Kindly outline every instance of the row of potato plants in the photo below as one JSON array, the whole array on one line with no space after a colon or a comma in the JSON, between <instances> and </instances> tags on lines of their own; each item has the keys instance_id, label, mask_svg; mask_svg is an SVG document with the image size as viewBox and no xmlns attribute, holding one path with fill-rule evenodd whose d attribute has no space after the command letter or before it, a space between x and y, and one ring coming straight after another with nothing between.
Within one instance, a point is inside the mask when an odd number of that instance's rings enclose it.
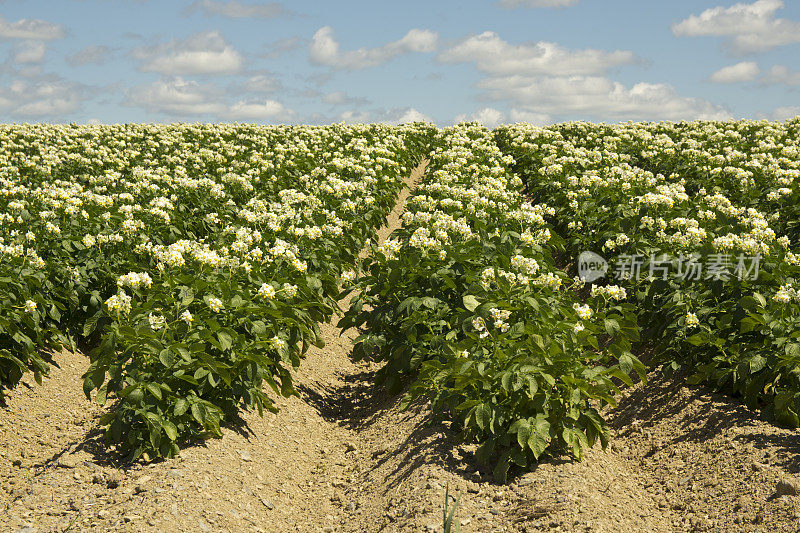
<instances>
[{"instance_id":1,"label":"row of potato plants","mask_svg":"<svg viewBox=\"0 0 800 533\"><path fill-rule=\"evenodd\" d=\"M616 262L617 268L606 275L606 282L622 284L631 296L644 342L640 349L654 349L654 362L672 370L683 364L692 370L690 380L726 390L785 426L796 427L800 424L800 260L797 240L800 209L800 120L779 123L744 121L606 125L570 123L544 128L518 124L495 130L498 146L515 158L514 170L525 180L525 193L535 202L547 202L555 208L556 231L565 236L567 262L588 249ZM637 261L642 275L625 280L608 279L627 271Z\"/></svg>"},{"instance_id":2,"label":"row of potato plants","mask_svg":"<svg viewBox=\"0 0 800 533\"><path fill-rule=\"evenodd\" d=\"M30 370L38 381L48 372L47 351L77 344L86 349L92 362L83 379L87 398L94 392L99 403L113 402L100 423L107 426L107 441L135 459L176 455L180 445L199 437L221 436L220 425L239 408L276 410L264 386L281 395L294 394L290 372L311 345L323 345L318 326L335 314L341 279L349 279L354 260L393 206L403 178L426 151L434 130L433 126L367 126L126 125L120 126L0 126L0 282L4 290L0 315L0 390L12 387Z\"/></svg>"},{"instance_id":3,"label":"row of potato plants","mask_svg":"<svg viewBox=\"0 0 800 533\"><path fill-rule=\"evenodd\" d=\"M351 307L340 322L341 327L360 327L365 332L356 339L355 358L385 362L377 377L393 393L401 390L405 381L412 381L406 401L425 397L455 422L466 442L479 442L478 461L493 463L496 479L505 480L510 467L528 468L547 451L566 452L580 458L584 449L599 440L605 448L609 429L597 410L613 402L618 383L630 383L632 372L644 373L644 366L630 353L637 338L634 307L625 301L625 290L615 286L578 291L583 286L554 265L554 255L563 244L544 219L552 217L555 209L546 203L529 204L522 193L522 181L508 169L513 159L500 153L489 130L476 124L463 124L439 131L424 179L409 198L400 228L363 263Z\"/></svg>"}]
</instances>

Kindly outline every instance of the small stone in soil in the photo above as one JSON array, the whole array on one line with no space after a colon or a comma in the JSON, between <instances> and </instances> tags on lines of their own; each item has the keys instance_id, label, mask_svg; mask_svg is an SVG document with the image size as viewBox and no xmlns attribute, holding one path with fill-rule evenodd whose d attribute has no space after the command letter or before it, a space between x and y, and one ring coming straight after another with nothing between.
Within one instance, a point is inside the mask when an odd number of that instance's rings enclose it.
<instances>
[{"instance_id":1,"label":"small stone in soil","mask_svg":"<svg viewBox=\"0 0 800 533\"><path fill-rule=\"evenodd\" d=\"M794 496L800 494L800 486L796 481L791 479L786 478L779 481L776 486L776 495L778 496L789 495Z\"/></svg>"},{"instance_id":2,"label":"small stone in soil","mask_svg":"<svg viewBox=\"0 0 800 533\"><path fill-rule=\"evenodd\" d=\"M390 448L386 445L382 445L375 449L372 453L372 457L375 458L388 452Z\"/></svg>"},{"instance_id":3,"label":"small stone in soil","mask_svg":"<svg viewBox=\"0 0 800 533\"><path fill-rule=\"evenodd\" d=\"M270 501L265 498L262 498L261 501L264 506L269 510L271 510L275 507L274 506Z\"/></svg>"},{"instance_id":4,"label":"small stone in soil","mask_svg":"<svg viewBox=\"0 0 800 533\"><path fill-rule=\"evenodd\" d=\"M248 451L240 451L238 452L242 461L252 461L252 458Z\"/></svg>"},{"instance_id":5,"label":"small stone in soil","mask_svg":"<svg viewBox=\"0 0 800 533\"><path fill-rule=\"evenodd\" d=\"M122 476L119 472L115 470L111 470L106 473L106 484L108 488L113 489L118 488L122 481Z\"/></svg>"},{"instance_id":6,"label":"small stone in soil","mask_svg":"<svg viewBox=\"0 0 800 533\"><path fill-rule=\"evenodd\" d=\"M70 455L66 455L61 457L57 465L64 468L76 468L79 462L79 460L75 457Z\"/></svg>"}]
</instances>

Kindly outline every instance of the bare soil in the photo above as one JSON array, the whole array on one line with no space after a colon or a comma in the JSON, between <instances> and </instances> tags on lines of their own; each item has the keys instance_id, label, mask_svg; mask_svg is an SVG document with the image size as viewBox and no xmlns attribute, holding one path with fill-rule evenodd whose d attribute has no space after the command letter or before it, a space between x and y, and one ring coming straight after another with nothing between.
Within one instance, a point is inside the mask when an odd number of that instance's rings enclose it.
<instances>
[{"instance_id":1,"label":"bare soil","mask_svg":"<svg viewBox=\"0 0 800 533\"><path fill-rule=\"evenodd\" d=\"M347 532L442 531L441 507L446 485L461 504L457 512L463 531L592 531L596 532L683 531L800 531L800 443L797 431L781 429L763 421L733 399L687 385L680 374L666 381L658 375L626 392L617 408L605 410L614 435L608 450L590 449L582 462L551 458L503 487L492 482L490 473L476 466L473 447L459 444L447 424L434 423L429 406L419 404L404 412L399 409L399 399L371 385L376 366L352 362L349 356L356 333L324 324L325 348L312 350L294 376L301 396L278 400L279 414L245 413L216 440L183 450L179 459L150 464L119 464L104 448L97 420L104 410L84 397L80 377L89 363L83 355L65 352L55 356L56 366L41 387L28 381L9 394L7 405L0 409L0 530L16 532L79 531L176 531ZM404 191L380 238L398 226L408 191ZM424 163L406 181L411 188L424 172Z\"/></svg>"}]
</instances>

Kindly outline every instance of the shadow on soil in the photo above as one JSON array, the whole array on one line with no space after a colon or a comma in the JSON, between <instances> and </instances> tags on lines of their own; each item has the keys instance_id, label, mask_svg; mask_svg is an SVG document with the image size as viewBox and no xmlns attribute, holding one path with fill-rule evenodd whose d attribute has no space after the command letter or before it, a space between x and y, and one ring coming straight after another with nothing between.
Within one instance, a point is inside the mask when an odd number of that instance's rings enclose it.
<instances>
[{"instance_id":1,"label":"shadow on soil","mask_svg":"<svg viewBox=\"0 0 800 533\"><path fill-rule=\"evenodd\" d=\"M337 423L350 430L359 431L373 424L394 428L391 432L399 437L403 436L403 440L373 451L373 469L382 468L387 462L396 465L387 476L388 486L397 486L419 469L427 465L435 464L465 479L473 477L475 472L485 468L477 466L473 453L464 451L459 447L456 435L430 408L428 403L421 401L414 402L407 411L401 411L399 406L405 392L390 396L381 387L374 384L375 370L366 369L345 377L345 383L339 387L324 383L316 383L312 386L297 384L301 398L316 409L325 420ZM489 473L491 468L485 467Z\"/></svg>"},{"instance_id":2,"label":"shadow on soil","mask_svg":"<svg viewBox=\"0 0 800 533\"><path fill-rule=\"evenodd\" d=\"M64 447L39 466L56 466L63 456L83 451L92 457L88 460L95 466L107 466L125 471L129 469L135 464L141 464L141 459L132 460L128 454L124 454L106 445L105 440L106 433L104 428L100 426L93 426L78 443ZM231 430L248 440L255 434L247 422L240 415L240 411L226 413L226 421L223 425L224 428ZM198 438L195 442L178 444L182 450L191 447L204 447L206 442ZM157 459L153 462L168 461L171 459Z\"/></svg>"},{"instance_id":3,"label":"shadow on soil","mask_svg":"<svg viewBox=\"0 0 800 533\"><path fill-rule=\"evenodd\" d=\"M686 374L680 373L668 378L652 373L649 382L638 387L615 408L608 411L606 416L610 426L625 437L654 427L669 419L677 422L681 429L668 443L677 444L682 442L703 443L737 428L731 435L742 444L749 444L758 449L764 450L771 449L778 453L770 460L793 473L800 472L800 442L797 438L798 431L781 428L767 421L757 412L750 409L732 397L713 392L707 387L686 384Z\"/></svg>"}]
</instances>

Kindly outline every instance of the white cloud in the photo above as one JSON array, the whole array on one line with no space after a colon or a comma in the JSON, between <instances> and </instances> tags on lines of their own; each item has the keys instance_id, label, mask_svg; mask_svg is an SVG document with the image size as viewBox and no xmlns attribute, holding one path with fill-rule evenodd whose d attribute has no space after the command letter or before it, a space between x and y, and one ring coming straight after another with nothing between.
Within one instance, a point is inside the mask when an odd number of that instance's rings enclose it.
<instances>
[{"instance_id":1,"label":"white cloud","mask_svg":"<svg viewBox=\"0 0 800 533\"><path fill-rule=\"evenodd\" d=\"M519 7L542 8L561 8L571 6L577 4L579 0L501 0L500 5L505 7L514 8Z\"/></svg>"},{"instance_id":2,"label":"white cloud","mask_svg":"<svg viewBox=\"0 0 800 533\"><path fill-rule=\"evenodd\" d=\"M60 119L80 109L82 100L86 98L86 91L80 87L57 76L50 75L31 80L16 79L4 87L0 88L0 110L13 117L18 117L22 119Z\"/></svg>"},{"instance_id":3,"label":"white cloud","mask_svg":"<svg viewBox=\"0 0 800 533\"><path fill-rule=\"evenodd\" d=\"M258 75L250 76L246 81L241 84L240 89L246 92L268 94L275 92L281 87L281 83L271 75L259 74Z\"/></svg>"},{"instance_id":4,"label":"white cloud","mask_svg":"<svg viewBox=\"0 0 800 533\"><path fill-rule=\"evenodd\" d=\"M309 47L311 61L317 64L324 65L343 70L354 70L377 66L386 62L397 56L407 53L418 52L431 52L436 49L438 38L437 33L427 30L411 29L402 39L374 48L362 48L351 51L340 51L339 44L334 37L333 30L330 26L326 26L315 32Z\"/></svg>"},{"instance_id":5,"label":"white cloud","mask_svg":"<svg viewBox=\"0 0 800 533\"><path fill-rule=\"evenodd\" d=\"M323 94L321 98L322 102L332 105L364 105L370 102L367 98L349 96L345 91L335 91L327 94Z\"/></svg>"},{"instance_id":6,"label":"white cloud","mask_svg":"<svg viewBox=\"0 0 800 533\"><path fill-rule=\"evenodd\" d=\"M772 111L772 120L784 121L795 117L800 116L800 106L787 106L785 107L779 107Z\"/></svg>"},{"instance_id":7,"label":"white cloud","mask_svg":"<svg viewBox=\"0 0 800 533\"><path fill-rule=\"evenodd\" d=\"M293 111L289 110L281 103L274 100L267 100L260 102L237 102L223 112L223 116L232 119L259 120L288 120L294 115Z\"/></svg>"},{"instance_id":8,"label":"white cloud","mask_svg":"<svg viewBox=\"0 0 800 533\"><path fill-rule=\"evenodd\" d=\"M775 65L766 72L761 81L765 84L775 84L796 85L800 85L800 71L794 71L783 65Z\"/></svg>"},{"instance_id":9,"label":"white cloud","mask_svg":"<svg viewBox=\"0 0 800 533\"><path fill-rule=\"evenodd\" d=\"M432 118L413 108L409 108L396 118L389 118L386 121L392 124L398 124L416 122L433 122ZM390 112L389 115L394 114Z\"/></svg>"},{"instance_id":10,"label":"white cloud","mask_svg":"<svg viewBox=\"0 0 800 533\"><path fill-rule=\"evenodd\" d=\"M322 100L325 104L326 103L333 105L341 105L347 103L348 99L347 94L343 91L337 91L323 95Z\"/></svg>"},{"instance_id":11,"label":"white cloud","mask_svg":"<svg viewBox=\"0 0 800 533\"><path fill-rule=\"evenodd\" d=\"M43 61L46 50L45 42L39 41L22 41L14 47L14 60L16 63L27 64L38 64Z\"/></svg>"},{"instance_id":12,"label":"white cloud","mask_svg":"<svg viewBox=\"0 0 800 533\"><path fill-rule=\"evenodd\" d=\"M165 44L148 47L144 47L134 50L133 57L141 61L139 70L149 72L155 72L167 75L206 74L229 74L236 73L242 70L244 62L242 57L224 38L218 31L210 31L192 35L184 40L173 40Z\"/></svg>"},{"instance_id":13,"label":"white cloud","mask_svg":"<svg viewBox=\"0 0 800 533\"><path fill-rule=\"evenodd\" d=\"M760 69L756 62L740 62L740 63L722 68L714 72L710 77L710 81L718 83L734 83L750 81L754 80L760 74Z\"/></svg>"},{"instance_id":14,"label":"white cloud","mask_svg":"<svg viewBox=\"0 0 800 533\"><path fill-rule=\"evenodd\" d=\"M201 11L208 15L214 15L229 18L274 18L282 15L286 12L284 6L278 2L249 4L243 3L236 0L223 1L203 0L197 0L188 8L188 12Z\"/></svg>"},{"instance_id":15,"label":"white cloud","mask_svg":"<svg viewBox=\"0 0 800 533\"><path fill-rule=\"evenodd\" d=\"M730 114L722 108L702 99L679 96L670 85L640 82L629 88L604 77L591 76L551 77L532 77L515 75L503 77L487 78L478 85L486 90L489 98L496 101L510 101L517 110L550 115L578 115L582 118L625 120L668 120L723 119L730 118Z\"/></svg>"},{"instance_id":16,"label":"white cloud","mask_svg":"<svg viewBox=\"0 0 800 533\"><path fill-rule=\"evenodd\" d=\"M109 47L100 45L92 45L86 47L71 55L67 56L66 60L69 65L74 66L80 66L90 64L103 64L110 60L111 49Z\"/></svg>"},{"instance_id":17,"label":"white cloud","mask_svg":"<svg viewBox=\"0 0 800 533\"><path fill-rule=\"evenodd\" d=\"M779 46L800 42L800 22L785 19L775 18L775 12L784 7L783 0L759 0L751 4L738 3L728 7L719 6L705 10L699 15L692 15L688 18L673 25L672 30L676 36L716 36L726 38L726 44L735 52L744 53L763 52Z\"/></svg>"},{"instance_id":18,"label":"white cloud","mask_svg":"<svg viewBox=\"0 0 800 533\"><path fill-rule=\"evenodd\" d=\"M141 107L149 111L174 116L216 115L225 111L225 106L220 102L221 94L212 87L202 86L194 81L185 81L179 77L171 80L159 80L148 85L136 87L129 91L125 101L126 104Z\"/></svg>"},{"instance_id":19,"label":"white cloud","mask_svg":"<svg viewBox=\"0 0 800 533\"><path fill-rule=\"evenodd\" d=\"M190 81L177 77L172 79L163 79L144 86L137 87L129 91L125 100L126 105L141 107L149 111L175 117L195 118L209 116L222 120L279 121L291 119L294 115L293 111L285 107L282 103L272 100L242 100L229 105L224 99L225 91L216 86L207 84L202 85L195 81Z\"/></svg>"},{"instance_id":20,"label":"white cloud","mask_svg":"<svg viewBox=\"0 0 800 533\"><path fill-rule=\"evenodd\" d=\"M338 118L342 121L348 124L361 124L370 122L371 118L371 114L369 112L365 111L348 110L343 112L339 114Z\"/></svg>"},{"instance_id":21,"label":"white cloud","mask_svg":"<svg viewBox=\"0 0 800 533\"><path fill-rule=\"evenodd\" d=\"M470 114L472 115L460 114L455 117L454 122L457 123L467 121L471 122L475 121L489 128L495 127L504 122L505 118L505 114L503 112L493 108L487 107Z\"/></svg>"},{"instance_id":22,"label":"white cloud","mask_svg":"<svg viewBox=\"0 0 800 533\"><path fill-rule=\"evenodd\" d=\"M287 52L290 52L304 47L307 40L302 39L298 36L294 36L292 37L284 38L268 43L264 45L265 52L264 56L271 59L274 59Z\"/></svg>"},{"instance_id":23,"label":"white cloud","mask_svg":"<svg viewBox=\"0 0 800 533\"><path fill-rule=\"evenodd\" d=\"M50 40L63 38L65 34L64 30L60 25L51 23L40 19L22 19L16 22L9 22L0 16L0 39Z\"/></svg>"},{"instance_id":24,"label":"white cloud","mask_svg":"<svg viewBox=\"0 0 800 533\"><path fill-rule=\"evenodd\" d=\"M488 31L476 36L468 37L440 54L438 60L445 63L472 62L485 76L476 86L484 90L483 99L488 102L508 106L511 120L541 124L552 123L554 118L598 120L675 120L705 118L726 118L730 116L726 110L705 100L681 96L668 84L639 82L629 87L607 78L608 71L618 66L642 62L631 51L608 51L592 49L570 50L555 43L543 42L515 45L509 43L493 32ZM485 123L496 123L506 119L490 104L479 117L477 112L471 116Z\"/></svg>"},{"instance_id":25,"label":"white cloud","mask_svg":"<svg viewBox=\"0 0 800 533\"><path fill-rule=\"evenodd\" d=\"M479 35L470 37L438 55L438 60L448 63L474 62L479 70L492 74L541 74L554 75L597 74L605 72L614 67L637 62L636 56L631 51L617 51L609 52L591 49L569 50L550 42L539 42L531 44L513 45L502 39L495 32L487 31Z\"/></svg>"},{"instance_id":26,"label":"white cloud","mask_svg":"<svg viewBox=\"0 0 800 533\"><path fill-rule=\"evenodd\" d=\"M510 112L510 117L512 122L524 122L539 126L549 125L553 123L552 118L546 114L516 109L512 109Z\"/></svg>"},{"instance_id":27,"label":"white cloud","mask_svg":"<svg viewBox=\"0 0 800 533\"><path fill-rule=\"evenodd\" d=\"M413 122L434 122L430 117L411 107L404 108L395 108L391 109L379 108L368 111L364 110L347 110L340 113L333 118L318 114L313 117L315 123L329 123L339 121L343 121L350 124L359 123L384 123L394 125Z\"/></svg>"}]
</instances>

